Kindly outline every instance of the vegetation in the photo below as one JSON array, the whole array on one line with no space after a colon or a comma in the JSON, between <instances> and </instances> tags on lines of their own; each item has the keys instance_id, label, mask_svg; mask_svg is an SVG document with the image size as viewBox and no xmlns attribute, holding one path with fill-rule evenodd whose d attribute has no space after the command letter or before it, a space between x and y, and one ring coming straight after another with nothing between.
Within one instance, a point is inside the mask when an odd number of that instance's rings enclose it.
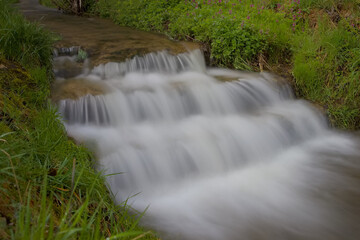
<instances>
[{"instance_id":1,"label":"vegetation","mask_svg":"<svg viewBox=\"0 0 360 240\"><path fill-rule=\"evenodd\" d=\"M52 8L57 8L62 10L63 12L72 14L81 15L92 11L92 9L95 5L96 0L39 0L40 4Z\"/></svg>"},{"instance_id":2,"label":"vegetation","mask_svg":"<svg viewBox=\"0 0 360 240\"><path fill-rule=\"evenodd\" d=\"M48 7L52 8L56 8L56 5L54 4L52 0L39 0L39 2L40 4L45 6Z\"/></svg>"},{"instance_id":3,"label":"vegetation","mask_svg":"<svg viewBox=\"0 0 360 240\"><path fill-rule=\"evenodd\" d=\"M54 36L37 25L26 21L20 15L10 8L8 2L0 0L0 156L0 239L136 239L156 239L152 232L145 232L137 226L138 220L131 209L124 203L118 206L113 203L113 198L107 190L103 176L93 170L93 157L84 147L78 146L67 137L65 130L54 107L48 102L51 74L51 53Z\"/></svg>"},{"instance_id":4,"label":"vegetation","mask_svg":"<svg viewBox=\"0 0 360 240\"><path fill-rule=\"evenodd\" d=\"M358 90L360 74L360 17L360 2L356 0L181 0L158 0L154 1L134 0L99 0L94 8L100 16L112 18L116 23L148 31L156 31L164 33L175 39L184 39L198 41L204 44L205 50L209 51L212 64L240 69L253 70L269 70L288 77L292 79L298 95L323 106L329 115L332 122L335 126L346 129L360 129L360 94Z\"/></svg>"}]
</instances>

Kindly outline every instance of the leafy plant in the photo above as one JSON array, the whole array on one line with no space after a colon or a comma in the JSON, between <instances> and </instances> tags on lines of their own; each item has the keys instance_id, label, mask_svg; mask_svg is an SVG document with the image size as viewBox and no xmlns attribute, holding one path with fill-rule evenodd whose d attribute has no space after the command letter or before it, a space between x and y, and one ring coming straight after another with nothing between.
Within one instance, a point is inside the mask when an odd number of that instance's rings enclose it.
<instances>
[{"instance_id":1,"label":"leafy plant","mask_svg":"<svg viewBox=\"0 0 360 240\"><path fill-rule=\"evenodd\" d=\"M79 48L78 53L76 57L76 61L81 62L83 61L88 57L87 52L81 49L80 50Z\"/></svg>"}]
</instances>

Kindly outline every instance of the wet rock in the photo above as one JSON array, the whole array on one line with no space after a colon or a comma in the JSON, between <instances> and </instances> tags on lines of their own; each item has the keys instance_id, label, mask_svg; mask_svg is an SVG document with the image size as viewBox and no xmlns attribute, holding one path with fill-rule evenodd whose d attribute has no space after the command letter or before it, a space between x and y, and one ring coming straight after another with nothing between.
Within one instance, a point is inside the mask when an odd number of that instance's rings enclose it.
<instances>
[{"instance_id":1,"label":"wet rock","mask_svg":"<svg viewBox=\"0 0 360 240\"><path fill-rule=\"evenodd\" d=\"M60 56L62 57L58 57L54 58L54 62L53 63L55 76L58 78L72 78L79 75L83 72L84 66L84 64L76 61L76 56Z\"/></svg>"},{"instance_id":2,"label":"wet rock","mask_svg":"<svg viewBox=\"0 0 360 240\"><path fill-rule=\"evenodd\" d=\"M64 80L55 82L53 86L52 94L51 98L54 102L58 102L59 100L66 99L77 99L84 96L88 95L92 95L94 96L103 94L109 91L107 90L103 83L102 84L92 81L84 79L67 79L69 80Z\"/></svg>"}]
</instances>

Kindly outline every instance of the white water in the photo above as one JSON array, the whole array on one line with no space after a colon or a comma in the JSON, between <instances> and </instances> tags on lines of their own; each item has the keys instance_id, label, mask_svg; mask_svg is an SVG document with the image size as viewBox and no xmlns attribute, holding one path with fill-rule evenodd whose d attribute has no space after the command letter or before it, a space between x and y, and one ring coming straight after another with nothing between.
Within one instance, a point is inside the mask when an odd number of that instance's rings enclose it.
<instances>
[{"instance_id":1,"label":"white water","mask_svg":"<svg viewBox=\"0 0 360 240\"><path fill-rule=\"evenodd\" d=\"M61 100L59 108L66 122L68 133L79 141L84 142L93 148L98 158L98 169L108 174L121 173L107 178L110 189L115 194L118 204L128 199L132 207L140 211L149 207L142 221L143 224L159 231L164 239L268 239L300 239L339 240L360 238L360 154L358 142L351 137L329 129L325 118L305 101L294 99L289 88L267 74L254 74L218 69L206 69L201 52L196 51L173 58L165 53L151 54L143 58L138 58L122 63L110 63L94 68L86 78L103 83L110 92L100 96L86 96L78 100ZM214 78L219 76L236 79L230 82L221 82Z\"/></svg>"}]
</instances>

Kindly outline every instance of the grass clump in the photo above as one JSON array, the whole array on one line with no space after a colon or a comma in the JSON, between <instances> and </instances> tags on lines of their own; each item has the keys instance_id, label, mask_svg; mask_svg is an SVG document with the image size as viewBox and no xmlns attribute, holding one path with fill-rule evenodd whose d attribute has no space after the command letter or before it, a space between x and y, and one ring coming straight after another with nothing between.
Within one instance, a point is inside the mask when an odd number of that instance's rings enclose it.
<instances>
[{"instance_id":1,"label":"grass clump","mask_svg":"<svg viewBox=\"0 0 360 240\"><path fill-rule=\"evenodd\" d=\"M325 107L332 118L333 123L344 128L360 128L360 96L358 90L358 82L360 78L360 51L359 44L360 38L357 32L353 32L347 21L342 21L335 25L326 17L319 19L317 28L310 33L297 36L295 45L293 74L296 80L297 86L301 95L305 96L310 100L319 103Z\"/></svg>"},{"instance_id":2,"label":"grass clump","mask_svg":"<svg viewBox=\"0 0 360 240\"><path fill-rule=\"evenodd\" d=\"M0 92L0 239L155 239L154 233L144 231L138 227L138 213L133 212L125 203L116 206L113 202L113 198L106 188L104 176L100 173L96 173L93 168L93 157L84 147L76 145L73 141L69 140L56 110L48 101L51 77L49 73L51 66L51 48L54 38L37 25L27 22L16 12L9 7L8 2L1 0L0 17Z\"/></svg>"},{"instance_id":3,"label":"grass clump","mask_svg":"<svg viewBox=\"0 0 360 240\"><path fill-rule=\"evenodd\" d=\"M120 24L144 30L162 32L175 39L183 39L201 42L210 53L211 64L240 69L257 71L265 69L292 79L299 96L315 102L324 106L334 126L346 129L360 129L360 116L359 111L360 99L357 90L357 83L359 79L359 64L360 54L358 44L360 40L360 2L356 0L228 0L206 0L202 1L184 0L175 0L171 1L163 0L154 1L134 0L98 0L95 8L101 16L109 17Z\"/></svg>"},{"instance_id":4,"label":"grass clump","mask_svg":"<svg viewBox=\"0 0 360 240\"><path fill-rule=\"evenodd\" d=\"M51 61L52 57L51 48L54 41L54 35L35 24L33 24L25 20L22 15L15 12L13 8L11 8L6 0L0 0L0 49L3 55L8 59L21 63L22 65L31 67L35 66L39 66L51 69Z\"/></svg>"}]
</instances>

